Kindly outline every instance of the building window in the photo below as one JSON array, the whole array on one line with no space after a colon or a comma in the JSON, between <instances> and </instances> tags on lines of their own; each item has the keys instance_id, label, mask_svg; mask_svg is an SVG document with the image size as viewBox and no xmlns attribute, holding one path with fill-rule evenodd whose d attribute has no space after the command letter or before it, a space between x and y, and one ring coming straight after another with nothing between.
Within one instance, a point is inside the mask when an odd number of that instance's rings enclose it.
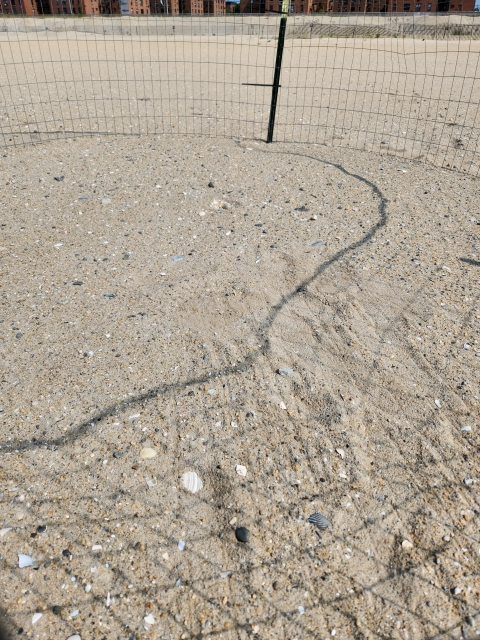
<instances>
[{"instance_id":1,"label":"building window","mask_svg":"<svg viewBox=\"0 0 480 640\"><path fill-rule=\"evenodd\" d=\"M409 12L410 10L410 4L404 4L404 6L403 11L405 12Z\"/></svg>"},{"instance_id":2,"label":"building window","mask_svg":"<svg viewBox=\"0 0 480 640\"><path fill-rule=\"evenodd\" d=\"M462 11L462 5L458 5L458 11Z\"/></svg>"},{"instance_id":3,"label":"building window","mask_svg":"<svg viewBox=\"0 0 480 640\"><path fill-rule=\"evenodd\" d=\"M427 5L427 11L431 11L432 7L432 4L431 3Z\"/></svg>"},{"instance_id":4,"label":"building window","mask_svg":"<svg viewBox=\"0 0 480 640\"><path fill-rule=\"evenodd\" d=\"M417 3L416 6L415 10L416 12L420 12L421 8L421 4L419 3Z\"/></svg>"},{"instance_id":5,"label":"building window","mask_svg":"<svg viewBox=\"0 0 480 640\"><path fill-rule=\"evenodd\" d=\"M397 6L398 5L394 4L392 6L392 11L395 12L397 11Z\"/></svg>"}]
</instances>

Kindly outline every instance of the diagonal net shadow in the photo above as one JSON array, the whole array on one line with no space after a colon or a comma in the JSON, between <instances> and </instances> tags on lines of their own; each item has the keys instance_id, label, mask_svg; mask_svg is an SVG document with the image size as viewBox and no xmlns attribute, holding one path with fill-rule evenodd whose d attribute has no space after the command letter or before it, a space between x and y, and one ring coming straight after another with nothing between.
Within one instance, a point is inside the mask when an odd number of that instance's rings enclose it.
<instances>
[{"instance_id":1,"label":"diagonal net shadow","mask_svg":"<svg viewBox=\"0 0 480 640\"><path fill-rule=\"evenodd\" d=\"M265 320L256 326L256 336L261 346L253 353L246 356L233 366L216 371L213 375L223 378L244 372L263 355L267 355L271 349L269 332L281 312L294 300L302 296L306 298L310 296L308 288L322 275L348 253L364 245L387 223L386 198L373 182L349 171L340 165L301 154L296 154L334 167L345 174L359 180L369 187L378 199L378 221L364 235L361 239L338 251L329 259L321 263L310 276L300 282L271 309ZM175 393L194 385L207 383L211 380L205 376L198 376L179 383L153 387L146 392L138 394L127 401L109 405L75 427L63 438L57 438L36 443L27 440L16 442L15 449L22 451L41 446L61 447L91 432L91 428L105 419L128 409L144 405L162 394ZM388 567L390 577L367 583L348 576L348 572L338 572L338 577L353 585L353 591L374 594L386 602L397 603L383 594L378 594L377 590L389 580L401 580L403 575L414 573L419 567L419 563L411 562L404 566ZM305 637L316 637L301 621L291 619L295 612L292 608L286 611L271 602L272 615L256 621L271 625L280 615L290 622L291 635L299 632ZM326 598L322 595L318 604L333 606L342 611L345 618L356 624L355 616L349 611L349 596ZM230 579L239 583L242 588L260 595L261 592L246 572L236 572ZM166 604L162 607L160 603L160 609L178 628L178 633L190 634L194 631L176 619ZM406 497L404 502L399 502L378 522L373 523L378 525L400 508L408 510L409 499L413 496L414 487ZM201 598L211 601L208 590L193 584L192 589ZM248 631L251 625L235 621L231 629L239 633ZM453 630L439 624L434 634L428 637L438 637ZM323 546L326 549L344 541L342 537L334 535L332 540ZM118 581L125 582L131 579L124 571L117 570ZM144 596L149 596L149 590L137 584L134 591ZM369 526L363 525L351 533L353 537L362 533ZM211 562L211 578L222 568ZM227 487L227 479L223 477L221 471L212 470ZM119 621L126 632L132 628L119 617ZM172 584L168 591L175 591L176 581L165 575ZM369 374L364 381L366 389L372 383ZM422 615L412 607L411 613L422 620ZM391 637L379 631L376 637L385 638ZM353 549L363 554L363 548L352 545ZM313 560L316 554L307 550L307 555ZM210 631L209 636L221 635L221 632ZM168 536L169 543L175 544L175 537ZM408 446L403 453L408 461ZM208 544L209 539L207 534L202 542ZM300 552L300 546L294 546L294 552ZM412 510L412 518L420 514ZM420 579L427 586L429 580ZM389 469L395 478L395 469ZM445 488L450 479L445 478ZM6 443L2 443L3 454ZM102 599L96 598L100 605ZM304 447L309 446L302 441ZM164 571L157 568L157 572Z\"/></svg>"}]
</instances>

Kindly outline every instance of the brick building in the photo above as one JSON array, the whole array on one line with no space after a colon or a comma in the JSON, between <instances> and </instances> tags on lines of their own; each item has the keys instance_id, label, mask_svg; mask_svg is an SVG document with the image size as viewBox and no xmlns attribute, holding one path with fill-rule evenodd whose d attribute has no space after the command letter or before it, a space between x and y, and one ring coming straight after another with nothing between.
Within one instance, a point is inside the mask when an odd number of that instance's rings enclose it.
<instances>
[{"instance_id":1,"label":"brick building","mask_svg":"<svg viewBox=\"0 0 480 640\"><path fill-rule=\"evenodd\" d=\"M56 15L61 14L94 15L100 13L100 4L101 0L0 0L0 13L11 15Z\"/></svg>"},{"instance_id":2,"label":"brick building","mask_svg":"<svg viewBox=\"0 0 480 640\"><path fill-rule=\"evenodd\" d=\"M306 14L319 12L330 13L372 13L419 12L423 13L436 12L474 12L475 0L350 0L290 0L290 14ZM257 13L282 12L282 0L240 0L240 13Z\"/></svg>"},{"instance_id":3,"label":"brick building","mask_svg":"<svg viewBox=\"0 0 480 640\"><path fill-rule=\"evenodd\" d=\"M149 15L153 14L176 15L182 13L194 15L222 15L226 13L226 0L221 0L0 0L0 14L9 15L56 15L61 14L94 15L100 14L115 15Z\"/></svg>"}]
</instances>

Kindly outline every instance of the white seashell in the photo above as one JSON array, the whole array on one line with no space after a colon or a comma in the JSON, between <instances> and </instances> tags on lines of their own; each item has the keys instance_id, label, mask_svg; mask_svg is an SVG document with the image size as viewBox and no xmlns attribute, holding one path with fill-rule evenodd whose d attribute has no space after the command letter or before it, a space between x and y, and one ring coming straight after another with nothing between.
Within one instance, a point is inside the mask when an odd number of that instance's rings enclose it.
<instances>
[{"instance_id":1,"label":"white seashell","mask_svg":"<svg viewBox=\"0 0 480 640\"><path fill-rule=\"evenodd\" d=\"M182 477L183 485L186 490L192 493L196 493L200 491L203 487L203 482L195 472L185 472Z\"/></svg>"},{"instance_id":2,"label":"white seashell","mask_svg":"<svg viewBox=\"0 0 480 640\"><path fill-rule=\"evenodd\" d=\"M44 614L40 613L36 612L38 613L34 613L32 617L32 625L34 625L43 615Z\"/></svg>"},{"instance_id":3,"label":"white seashell","mask_svg":"<svg viewBox=\"0 0 480 640\"><path fill-rule=\"evenodd\" d=\"M0 529L0 537L2 537L11 530L13 529L11 528L2 528L4 529Z\"/></svg>"},{"instance_id":4,"label":"white seashell","mask_svg":"<svg viewBox=\"0 0 480 640\"><path fill-rule=\"evenodd\" d=\"M286 410L287 407L286 406L284 402L282 402L284 401L280 402L280 408L284 410Z\"/></svg>"},{"instance_id":5,"label":"white seashell","mask_svg":"<svg viewBox=\"0 0 480 640\"><path fill-rule=\"evenodd\" d=\"M110 607L111 601L110 592L108 592L107 595L106 602L106 606L107 608Z\"/></svg>"},{"instance_id":6,"label":"white seashell","mask_svg":"<svg viewBox=\"0 0 480 640\"><path fill-rule=\"evenodd\" d=\"M96 544L98 545L93 545L92 548L93 551L100 550L102 550L102 545L100 545Z\"/></svg>"},{"instance_id":7,"label":"white seashell","mask_svg":"<svg viewBox=\"0 0 480 640\"><path fill-rule=\"evenodd\" d=\"M182 551L185 549L185 542L181 540L179 540L178 544L178 548L181 552Z\"/></svg>"},{"instance_id":8,"label":"white seashell","mask_svg":"<svg viewBox=\"0 0 480 640\"><path fill-rule=\"evenodd\" d=\"M68 637L67 640L81 640L81 636L77 634L75 634L73 635Z\"/></svg>"},{"instance_id":9,"label":"white seashell","mask_svg":"<svg viewBox=\"0 0 480 640\"><path fill-rule=\"evenodd\" d=\"M461 431L467 432L470 432L472 429L473 428L469 425L463 427L462 426ZM0 534L1 536L1 532L0 530Z\"/></svg>"},{"instance_id":10,"label":"white seashell","mask_svg":"<svg viewBox=\"0 0 480 640\"><path fill-rule=\"evenodd\" d=\"M441 408L441 404L440 400L436 399L435 400L435 406L436 404L437 408Z\"/></svg>"},{"instance_id":11,"label":"white seashell","mask_svg":"<svg viewBox=\"0 0 480 640\"><path fill-rule=\"evenodd\" d=\"M19 568L23 568L34 565L35 564L35 560L29 556L24 554L18 554L19 566Z\"/></svg>"},{"instance_id":12,"label":"white seashell","mask_svg":"<svg viewBox=\"0 0 480 640\"><path fill-rule=\"evenodd\" d=\"M241 465L236 465L236 473L244 477L247 475L247 470L245 466Z\"/></svg>"},{"instance_id":13,"label":"white seashell","mask_svg":"<svg viewBox=\"0 0 480 640\"><path fill-rule=\"evenodd\" d=\"M157 454L156 450L152 449L153 448L145 447L147 448L143 448L140 452L140 457L144 459L149 459L154 458Z\"/></svg>"},{"instance_id":14,"label":"white seashell","mask_svg":"<svg viewBox=\"0 0 480 640\"><path fill-rule=\"evenodd\" d=\"M144 617L144 622L150 625L151 625L155 624L155 620L152 614L148 614L148 615Z\"/></svg>"},{"instance_id":15,"label":"white seashell","mask_svg":"<svg viewBox=\"0 0 480 640\"><path fill-rule=\"evenodd\" d=\"M345 457L345 453L343 449L337 448L336 451L340 456L343 460Z\"/></svg>"},{"instance_id":16,"label":"white seashell","mask_svg":"<svg viewBox=\"0 0 480 640\"><path fill-rule=\"evenodd\" d=\"M89 584L88 583L85 587L85 592L88 593L91 591L92 586Z\"/></svg>"},{"instance_id":17,"label":"white seashell","mask_svg":"<svg viewBox=\"0 0 480 640\"><path fill-rule=\"evenodd\" d=\"M413 549L413 543L412 543L408 540L403 540L402 544L402 548L406 551L411 551L409 550Z\"/></svg>"}]
</instances>

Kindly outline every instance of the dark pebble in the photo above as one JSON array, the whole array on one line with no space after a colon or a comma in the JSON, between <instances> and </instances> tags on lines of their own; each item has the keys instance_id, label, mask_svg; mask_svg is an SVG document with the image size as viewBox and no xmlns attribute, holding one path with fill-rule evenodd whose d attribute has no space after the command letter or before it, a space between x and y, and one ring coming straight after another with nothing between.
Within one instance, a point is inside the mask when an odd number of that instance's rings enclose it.
<instances>
[{"instance_id":1,"label":"dark pebble","mask_svg":"<svg viewBox=\"0 0 480 640\"><path fill-rule=\"evenodd\" d=\"M36 533L41 533L45 532L47 528L46 525L39 525L36 530L38 532Z\"/></svg>"},{"instance_id":2,"label":"dark pebble","mask_svg":"<svg viewBox=\"0 0 480 640\"><path fill-rule=\"evenodd\" d=\"M24 335L20 332L19 331L16 335L16 338L19 339Z\"/></svg>"},{"instance_id":3,"label":"dark pebble","mask_svg":"<svg viewBox=\"0 0 480 640\"><path fill-rule=\"evenodd\" d=\"M211 181L208 183L208 187L213 188L215 187L213 186L215 186L213 181Z\"/></svg>"},{"instance_id":4,"label":"dark pebble","mask_svg":"<svg viewBox=\"0 0 480 640\"><path fill-rule=\"evenodd\" d=\"M195 394L195 392L193 391L189 391L188 394L188 396L194 396Z\"/></svg>"},{"instance_id":5,"label":"dark pebble","mask_svg":"<svg viewBox=\"0 0 480 640\"><path fill-rule=\"evenodd\" d=\"M119 458L122 457L122 453L118 451L116 451L113 453L113 457L115 458Z\"/></svg>"},{"instance_id":6,"label":"dark pebble","mask_svg":"<svg viewBox=\"0 0 480 640\"><path fill-rule=\"evenodd\" d=\"M104 293L104 297L113 298L115 297L115 294L109 293L105 294Z\"/></svg>"},{"instance_id":7,"label":"dark pebble","mask_svg":"<svg viewBox=\"0 0 480 640\"><path fill-rule=\"evenodd\" d=\"M77 281L79 280L75 281L74 280L73 285L78 286L79 286L83 285L83 281Z\"/></svg>"},{"instance_id":8,"label":"dark pebble","mask_svg":"<svg viewBox=\"0 0 480 640\"><path fill-rule=\"evenodd\" d=\"M123 259L126 260L128 260L130 258L130 254L126 253L123 255Z\"/></svg>"},{"instance_id":9,"label":"dark pebble","mask_svg":"<svg viewBox=\"0 0 480 640\"><path fill-rule=\"evenodd\" d=\"M60 615L62 611L62 607L57 605L56 605L52 607L52 612L56 615Z\"/></svg>"},{"instance_id":10,"label":"dark pebble","mask_svg":"<svg viewBox=\"0 0 480 640\"><path fill-rule=\"evenodd\" d=\"M74 557L73 556L70 551L70 550L67 549L62 551L62 556L70 560Z\"/></svg>"},{"instance_id":11,"label":"dark pebble","mask_svg":"<svg viewBox=\"0 0 480 640\"><path fill-rule=\"evenodd\" d=\"M53 178L55 179L53 180L60 182L64 180L64 176L58 176Z\"/></svg>"},{"instance_id":12,"label":"dark pebble","mask_svg":"<svg viewBox=\"0 0 480 640\"><path fill-rule=\"evenodd\" d=\"M238 527L235 531L235 535L238 541L245 543L249 541L250 537L250 533L248 529L244 527Z\"/></svg>"},{"instance_id":13,"label":"dark pebble","mask_svg":"<svg viewBox=\"0 0 480 640\"><path fill-rule=\"evenodd\" d=\"M22 635L24 631L24 629L23 628L19 628L17 633L19 634L17 635Z\"/></svg>"}]
</instances>

